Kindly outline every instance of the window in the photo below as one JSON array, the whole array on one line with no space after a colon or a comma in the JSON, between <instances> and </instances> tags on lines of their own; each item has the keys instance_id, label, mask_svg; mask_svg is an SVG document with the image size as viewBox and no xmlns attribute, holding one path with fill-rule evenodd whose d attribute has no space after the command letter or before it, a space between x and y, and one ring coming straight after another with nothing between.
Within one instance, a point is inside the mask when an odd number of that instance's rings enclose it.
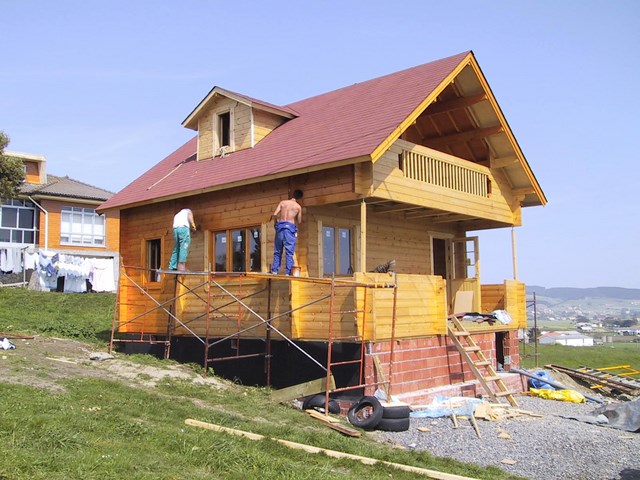
<instances>
[{"instance_id":1,"label":"window","mask_svg":"<svg viewBox=\"0 0 640 480\"><path fill-rule=\"evenodd\" d=\"M148 282L156 282L160 281L160 274L156 271L161 269L161 260L162 256L161 251L161 239L151 239L146 241L146 266L148 270Z\"/></svg>"},{"instance_id":2,"label":"window","mask_svg":"<svg viewBox=\"0 0 640 480\"><path fill-rule=\"evenodd\" d=\"M35 244L36 236L36 222L37 218L35 205L31 201L13 199L2 203L0 218L0 242L20 244Z\"/></svg>"},{"instance_id":3,"label":"window","mask_svg":"<svg viewBox=\"0 0 640 480\"><path fill-rule=\"evenodd\" d=\"M231 120L231 116L230 112L224 112L226 113L219 114L217 119L218 121L217 123L218 147L230 146L230 134Z\"/></svg>"},{"instance_id":4,"label":"window","mask_svg":"<svg viewBox=\"0 0 640 480\"><path fill-rule=\"evenodd\" d=\"M252 272L260 272L262 260L261 247L261 230L259 226L215 232L214 235L214 250L213 255L215 259L215 271Z\"/></svg>"},{"instance_id":5,"label":"window","mask_svg":"<svg viewBox=\"0 0 640 480\"><path fill-rule=\"evenodd\" d=\"M349 275L353 273L352 261L351 230L348 228L343 228L324 226L322 238L323 260L323 274L328 275L334 274L341 275Z\"/></svg>"},{"instance_id":6,"label":"window","mask_svg":"<svg viewBox=\"0 0 640 480\"><path fill-rule=\"evenodd\" d=\"M60 240L61 244L66 245L105 246L105 216L97 214L94 209L78 207L62 207L61 212L61 233Z\"/></svg>"}]
</instances>

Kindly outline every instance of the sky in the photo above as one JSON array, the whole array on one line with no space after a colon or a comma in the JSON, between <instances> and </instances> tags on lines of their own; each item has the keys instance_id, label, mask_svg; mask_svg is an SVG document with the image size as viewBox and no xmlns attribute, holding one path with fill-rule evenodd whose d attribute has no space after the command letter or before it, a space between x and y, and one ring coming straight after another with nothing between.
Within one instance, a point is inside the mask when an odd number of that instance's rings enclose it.
<instances>
[{"instance_id":1,"label":"sky","mask_svg":"<svg viewBox=\"0 0 640 480\"><path fill-rule=\"evenodd\" d=\"M550 287L640 287L640 222L638 193L640 137L636 123L640 105L640 2L635 0L441 1L424 0L310 1L121 0L97 1L0 0L0 20L3 36L0 75L0 129L12 139L7 149L46 156L48 172L117 192L195 135L183 127L181 123L215 85L278 105L282 105L455 54L472 50L525 156L548 199L548 205L523 209L523 226L515 228L517 271L513 270L511 228L480 233L481 283L499 283L513 276L530 285Z\"/></svg>"}]
</instances>

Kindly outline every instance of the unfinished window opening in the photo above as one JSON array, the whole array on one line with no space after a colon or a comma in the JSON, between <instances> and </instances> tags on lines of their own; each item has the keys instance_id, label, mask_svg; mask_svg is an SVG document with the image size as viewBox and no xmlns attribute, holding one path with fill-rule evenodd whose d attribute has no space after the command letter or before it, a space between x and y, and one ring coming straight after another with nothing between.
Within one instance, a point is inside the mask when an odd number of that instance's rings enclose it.
<instances>
[{"instance_id":1,"label":"unfinished window opening","mask_svg":"<svg viewBox=\"0 0 640 480\"><path fill-rule=\"evenodd\" d=\"M230 136L231 116L230 112L226 112L218 115L217 121L218 127L218 147L230 147Z\"/></svg>"},{"instance_id":2,"label":"unfinished window opening","mask_svg":"<svg viewBox=\"0 0 640 480\"><path fill-rule=\"evenodd\" d=\"M146 241L146 256L147 280L150 282L158 282L161 280L159 271L161 268L161 261L162 257L161 246L161 239L150 239Z\"/></svg>"},{"instance_id":3,"label":"unfinished window opening","mask_svg":"<svg viewBox=\"0 0 640 480\"><path fill-rule=\"evenodd\" d=\"M261 266L262 257L261 246L261 228L257 226L243 228L223 231L214 233L214 250L213 255L215 259L215 271L252 272L261 272Z\"/></svg>"},{"instance_id":4,"label":"unfinished window opening","mask_svg":"<svg viewBox=\"0 0 640 480\"><path fill-rule=\"evenodd\" d=\"M350 228L343 228L327 226L323 226L322 244L323 252L323 271L324 275L351 275L353 272L352 254L353 250L352 245L352 234Z\"/></svg>"}]
</instances>

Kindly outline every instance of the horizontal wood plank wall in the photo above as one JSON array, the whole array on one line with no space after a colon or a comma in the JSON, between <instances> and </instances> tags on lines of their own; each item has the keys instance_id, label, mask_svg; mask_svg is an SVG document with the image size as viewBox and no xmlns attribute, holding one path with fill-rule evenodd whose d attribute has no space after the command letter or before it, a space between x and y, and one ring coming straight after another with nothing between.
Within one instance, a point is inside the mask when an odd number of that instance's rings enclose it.
<instances>
[{"instance_id":1,"label":"horizontal wood plank wall","mask_svg":"<svg viewBox=\"0 0 640 480\"><path fill-rule=\"evenodd\" d=\"M170 317L168 312L172 306L170 300L174 297L175 280L174 276L165 275L162 280L143 290L140 289L140 270L130 269L125 269L128 278L120 276L119 291L120 296L118 317L120 333L131 333L157 335L163 336L167 334L168 322ZM165 308L157 308L159 303Z\"/></svg>"},{"instance_id":2,"label":"horizontal wood plank wall","mask_svg":"<svg viewBox=\"0 0 640 480\"><path fill-rule=\"evenodd\" d=\"M252 147L251 126L251 107L225 97L217 97L203 113L198 122L198 145L197 160L207 159L218 155L217 149L219 148L217 137L215 117L218 113L223 113L227 111L231 112L232 126L232 139L231 151L236 151Z\"/></svg>"},{"instance_id":3,"label":"horizontal wood plank wall","mask_svg":"<svg viewBox=\"0 0 640 480\"><path fill-rule=\"evenodd\" d=\"M407 142L397 141L373 166L373 196L428 207L436 208L444 211L474 216L480 218L511 224L515 223L515 215L509 203L501 192L502 185L491 175L491 194L489 198L485 198L460 192L450 189L433 185L405 177L399 166L398 158L402 151L401 145L411 145ZM413 145L415 151L420 151L421 146Z\"/></svg>"},{"instance_id":4,"label":"horizontal wood plank wall","mask_svg":"<svg viewBox=\"0 0 640 480\"><path fill-rule=\"evenodd\" d=\"M505 309L505 284L483 284L481 287L481 297L482 299L481 312L487 313L496 310Z\"/></svg>"},{"instance_id":5,"label":"horizontal wood plank wall","mask_svg":"<svg viewBox=\"0 0 640 480\"><path fill-rule=\"evenodd\" d=\"M505 309L510 315L514 323L517 328L527 328L526 294L526 287L524 283L514 280L505 280Z\"/></svg>"},{"instance_id":6,"label":"horizontal wood plank wall","mask_svg":"<svg viewBox=\"0 0 640 480\"><path fill-rule=\"evenodd\" d=\"M394 276L387 274L356 274L355 278L359 282L373 281L380 284L391 283L397 278L398 286L396 302L396 315L395 338L411 338L434 335L446 335L446 328L447 310L445 300L445 284L443 278L436 276L398 274ZM367 319L372 328L372 336L366 340L378 341L390 339L392 335L393 309L393 288L377 288L369 290L372 317ZM362 305L360 299L357 304Z\"/></svg>"},{"instance_id":7,"label":"horizontal wood plank wall","mask_svg":"<svg viewBox=\"0 0 640 480\"><path fill-rule=\"evenodd\" d=\"M61 210L63 206L71 207L95 209L98 205L94 204L83 203L73 199L63 201L43 200L39 203L48 213L48 248L53 249L66 250L86 250L88 255L92 251L116 251L119 249L120 229L120 214L116 211L111 211L106 213L105 236L105 246L69 245L61 245L60 241L61 223ZM45 216L40 212L40 228L38 241L40 246L44 249L46 232L45 225Z\"/></svg>"},{"instance_id":8,"label":"horizontal wood plank wall","mask_svg":"<svg viewBox=\"0 0 640 480\"><path fill-rule=\"evenodd\" d=\"M210 288L207 282L207 276L188 275L179 277L181 281L177 291L180 297L176 303L176 316L193 332L202 337L206 336L206 325L207 301L210 301L211 313L209 324L209 337L223 337L234 334L246 329L251 329L241 334L239 338L264 338L266 331L265 321L268 317L268 280L243 277L229 278L213 277ZM271 294L272 317L290 311L289 294L289 285L287 281L272 281ZM291 323L289 314L273 321L273 326L289 337L291 336ZM226 290L238 298L248 307L263 318L259 318L224 291ZM190 335L186 328L178 326L174 335ZM282 339L276 335L275 339Z\"/></svg>"},{"instance_id":9,"label":"horizontal wood plank wall","mask_svg":"<svg viewBox=\"0 0 640 480\"><path fill-rule=\"evenodd\" d=\"M292 313L292 334L294 339L311 341L316 340L328 340L331 312L331 285L296 281L292 281L291 286L292 290L291 305L292 309L299 309ZM334 291L332 336L347 341L356 341L355 337L360 335L355 310L355 297L354 293L355 287L337 286Z\"/></svg>"},{"instance_id":10,"label":"horizontal wood plank wall","mask_svg":"<svg viewBox=\"0 0 640 480\"><path fill-rule=\"evenodd\" d=\"M284 118L274 114L257 109L253 109L254 129L254 143L256 144L260 141L276 128L285 122Z\"/></svg>"},{"instance_id":11,"label":"horizontal wood plank wall","mask_svg":"<svg viewBox=\"0 0 640 480\"><path fill-rule=\"evenodd\" d=\"M369 207L370 211L367 215L367 264L364 270L368 271L372 270L377 266L392 259L396 260L396 271L400 273L421 274L428 275L432 274L431 257L431 237L435 230L426 221L414 220L408 223L402 216L395 214L376 214L374 210ZM356 252L356 247L360 239L355 237L355 227L360 225L359 206L344 208L330 205L319 207L308 207L306 213L306 227L309 232L317 232L317 224L321 221L323 226L351 228L354 235L352 239L352 251ZM318 261L320 250L317 233L312 235L307 239L309 272L311 276L317 276L319 269ZM445 235L453 233L450 227L438 226L438 233ZM354 266L357 259L353 258Z\"/></svg>"}]
</instances>

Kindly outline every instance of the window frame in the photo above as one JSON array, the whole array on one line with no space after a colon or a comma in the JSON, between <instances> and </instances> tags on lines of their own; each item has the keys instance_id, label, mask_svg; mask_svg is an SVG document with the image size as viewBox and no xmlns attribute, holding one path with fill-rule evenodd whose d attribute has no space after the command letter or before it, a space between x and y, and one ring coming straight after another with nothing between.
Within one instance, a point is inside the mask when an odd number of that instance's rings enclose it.
<instances>
[{"instance_id":1,"label":"window frame","mask_svg":"<svg viewBox=\"0 0 640 480\"><path fill-rule=\"evenodd\" d=\"M355 269L354 265L355 259L355 244L356 230L354 226L346 226L329 223L320 225L321 239L321 244L319 248L322 252L322 277L339 276L352 276ZM333 231L333 272L328 272L325 267L326 261L326 253L325 242L327 229ZM349 266L344 273L342 270L342 258L344 254L340 237L341 231L346 231L349 233L348 246Z\"/></svg>"},{"instance_id":2,"label":"window frame","mask_svg":"<svg viewBox=\"0 0 640 480\"><path fill-rule=\"evenodd\" d=\"M162 270L163 250L163 237L154 237L152 238L144 238L143 243L144 266L146 274L145 277L147 283L157 283L161 282L161 274L156 270ZM152 246L156 246L158 250L153 259L152 258ZM151 260L157 260L157 265L153 262Z\"/></svg>"},{"instance_id":3,"label":"window frame","mask_svg":"<svg viewBox=\"0 0 640 480\"><path fill-rule=\"evenodd\" d=\"M106 248L107 236L107 229L106 214L98 214L95 209L89 207L69 206L61 206L60 213L60 245L67 246L71 246L99 248ZM76 215L81 215L80 232L74 232L74 226L78 222L74 222ZM94 232L97 225L96 219L102 219L102 234ZM70 231L66 231L64 227L65 219L65 212L72 217L68 220ZM91 233L85 233L85 227L91 226ZM80 241L73 241L73 237L80 237ZM90 242L84 242L85 236L89 238ZM101 239L103 243L95 243L97 239ZM91 219L90 223L84 219Z\"/></svg>"},{"instance_id":4,"label":"window frame","mask_svg":"<svg viewBox=\"0 0 640 480\"><path fill-rule=\"evenodd\" d=\"M262 224L230 228L222 230L210 231L211 242L210 257L213 261L212 266L213 271L218 272L262 272L264 268L264 255L263 251L264 241L264 234ZM239 232L242 232L244 245L242 255L243 269L237 269L235 265L236 261L234 258L234 247L237 243L235 238ZM225 244L224 251L219 253L224 256L225 270L219 270L217 258L218 253L218 238L224 241L219 242ZM259 254L255 266L252 270L252 261L257 259L251 255L257 250ZM254 239L253 243L249 239Z\"/></svg>"},{"instance_id":5,"label":"window frame","mask_svg":"<svg viewBox=\"0 0 640 480\"><path fill-rule=\"evenodd\" d=\"M38 238L38 210L33 202L29 200L14 199L0 201L0 237L1 239L4 231L8 231L9 236L9 240L0 240L1 244L24 245L36 245ZM21 222L21 212L31 212L31 227L20 226ZM6 225L5 210L10 211L15 211L15 226ZM25 234L32 233L32 241L25 241ZM16 234L20 235L21 241L17 241Z\"/></svg>"}]
</instances>

